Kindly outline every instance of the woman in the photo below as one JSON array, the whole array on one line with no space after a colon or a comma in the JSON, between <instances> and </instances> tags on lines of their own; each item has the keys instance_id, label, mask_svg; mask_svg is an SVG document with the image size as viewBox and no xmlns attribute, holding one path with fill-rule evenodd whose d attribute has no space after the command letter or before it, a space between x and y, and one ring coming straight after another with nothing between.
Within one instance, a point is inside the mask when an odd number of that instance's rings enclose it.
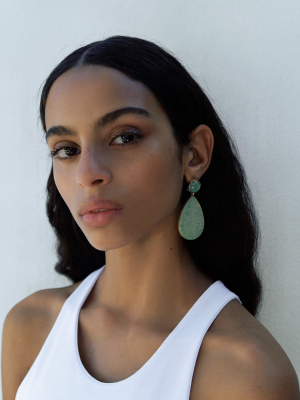
<instances>
[{"instance_id":1,"label":"woman","mask_svg":"<svg viewBox=\"0 0 300 400\"><path fill-rule=\"evenodd\" d=\"M258 226L246 178L234 145L208 99L194 79L174 57L153 43L133 37L115 36L80 48L65 58L51 73L45 83L41 94L40 117L53 162L47 186L47 214L56 234L58 261L54 270L72 279L73 284L67 287L37 291L18 303L8 314L3 329L3 400L94 399L170 399L191 400L278 399L295 400L300 398L297 377L288 357L270 333L255 319L261 299L261 285L256 269Z\"/></svg>"}]
</instances>

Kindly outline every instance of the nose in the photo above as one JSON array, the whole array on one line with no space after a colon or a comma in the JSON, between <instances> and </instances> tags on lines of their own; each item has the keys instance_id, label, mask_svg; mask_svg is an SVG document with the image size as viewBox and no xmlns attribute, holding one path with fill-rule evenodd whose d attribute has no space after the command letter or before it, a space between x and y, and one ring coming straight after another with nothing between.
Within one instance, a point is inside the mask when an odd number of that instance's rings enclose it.
<instances>
[{"instance_id":1,"label":"nose","mask_svg":"<svg viewBox=\"0 0 300 400\"><path fill-rule=\"evenodd\" d=\"M77 166L76 173L76 181L79 186L84 187L92 187L100 183L105 184L109 183L111 180L111 172L108 166L108 161L98 148L94 147L90 147L81 152L79 156L79 162Z\"/></svg>"}]
</instances>

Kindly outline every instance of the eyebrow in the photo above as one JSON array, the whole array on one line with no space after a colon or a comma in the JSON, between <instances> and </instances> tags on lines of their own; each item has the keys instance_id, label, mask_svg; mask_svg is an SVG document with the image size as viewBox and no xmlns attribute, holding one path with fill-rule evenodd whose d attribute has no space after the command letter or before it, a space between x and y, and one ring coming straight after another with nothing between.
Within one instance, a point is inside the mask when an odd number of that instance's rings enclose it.
<instances>
[{"instance_id":1,"label":"eyebrow","mask_svg":"<svg viewBox=\"0 0 300 400\"><path fill-rule=\"evenodd\" d=\"M134 107L123 107L125 108L118 109L108 113L96 120L93 125L94 130L99 130L97 129L102 128L115 121L119 118L124 115L131 114L139 116L143 118L151 118L151 114L146 110L142 108ZM69 128L60 125L56 125L51 127L46 133L46 143L52 136L77 136L76 132Z\"/></svg>"}]
</instances>

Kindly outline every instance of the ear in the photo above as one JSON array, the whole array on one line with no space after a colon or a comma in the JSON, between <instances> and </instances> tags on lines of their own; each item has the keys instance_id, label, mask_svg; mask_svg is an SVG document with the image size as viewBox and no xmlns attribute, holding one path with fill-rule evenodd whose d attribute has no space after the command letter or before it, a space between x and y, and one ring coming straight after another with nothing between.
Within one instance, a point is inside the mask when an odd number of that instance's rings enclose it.
<instances>
[{"instance_id":1,"label":"ear","mask_svg":"<svg viewBox=\"0 0 300 400\"><path fill-rule=\"evenodd\" d=\"M198 125L189 135L192 141L188 147L188 151L185 156L184 165L184 174L186 179L188 183L194 179L199 180L208 168L211 160L214 143L214 138L211 129L206 125Z\"/></svg>"}]
</instances>

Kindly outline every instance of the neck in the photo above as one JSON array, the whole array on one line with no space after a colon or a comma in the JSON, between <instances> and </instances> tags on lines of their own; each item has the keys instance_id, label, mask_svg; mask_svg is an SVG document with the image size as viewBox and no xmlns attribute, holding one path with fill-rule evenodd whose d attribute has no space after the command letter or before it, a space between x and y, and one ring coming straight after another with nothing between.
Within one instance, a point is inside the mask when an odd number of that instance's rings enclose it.
<instances>
[{"instance_id":1,"label":"neck","mask_svg":"<svg viewBox=\"0 0 300 400\"><path fill-rule=\"evenodd\" d=\"M168 224L171 228L158 226L148 234L135 242L117 249L106 251L106 266L95 287L95 301L97 305L104 306L113 311L119 313L128 320L135 322L156 321L169 315L174 315L174 310L178 310L184 315L200 296L210 285L214 282L197 268L185 246L182 238L172 224Z\"/></svg>"}]
</instances>

